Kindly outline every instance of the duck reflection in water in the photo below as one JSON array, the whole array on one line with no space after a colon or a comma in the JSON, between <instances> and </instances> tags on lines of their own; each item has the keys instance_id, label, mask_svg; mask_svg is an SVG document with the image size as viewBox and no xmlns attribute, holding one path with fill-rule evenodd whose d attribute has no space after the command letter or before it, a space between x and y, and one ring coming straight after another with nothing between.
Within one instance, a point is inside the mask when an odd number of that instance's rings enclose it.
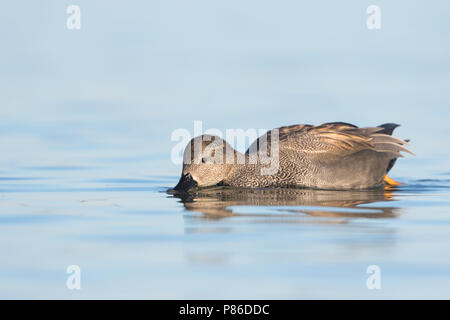
<instances>
[{"instance_id":1,"label":"duck reflection in water","mask_svg":"<svg viewBox=\"0 0 450 320\"><path fill-rule=\"evenodd\" d=\"M252 189L225 187L198 189L194 192L184 192L180 193L169 191L172 196L180 199L187 211L198 212L202 215L192 215L192 218L205 219L219 219L229 217L269 218L269 222L283 222L300 223L304 222L331 223L346 223L349 219L360 218L376 219L381 218L395 218L399 213L399 208L385 205L379 206L374 204L381 202L393 201L393 194L396 188L388 187L365 190L333 191L329 190L300 189L290 188L272 188ZM245 213L246 206L261 207L260 213ZM320 217L329 219L305 219L305 217ZM257 208L251 212L258 212Z\"/></svg>"}]
</instances>

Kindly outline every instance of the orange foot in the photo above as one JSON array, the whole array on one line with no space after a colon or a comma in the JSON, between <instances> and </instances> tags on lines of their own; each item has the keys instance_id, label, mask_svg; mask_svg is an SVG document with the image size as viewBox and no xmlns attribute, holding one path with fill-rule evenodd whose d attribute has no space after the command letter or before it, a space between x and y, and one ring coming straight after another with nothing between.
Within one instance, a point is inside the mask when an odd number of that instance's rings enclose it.
<instances>
[{"instance_id":1,"label":"orange foot","mask_svg":"<svg viewBox=\"0 0 450 320\"><path fill-rule=\"evenodd\" d=\"M395 186L404 185L404 183L401 183L394 180L387 175L385 175L384 180L385 184L387 184L391 186Z\"/></svg>"}]
</instances>

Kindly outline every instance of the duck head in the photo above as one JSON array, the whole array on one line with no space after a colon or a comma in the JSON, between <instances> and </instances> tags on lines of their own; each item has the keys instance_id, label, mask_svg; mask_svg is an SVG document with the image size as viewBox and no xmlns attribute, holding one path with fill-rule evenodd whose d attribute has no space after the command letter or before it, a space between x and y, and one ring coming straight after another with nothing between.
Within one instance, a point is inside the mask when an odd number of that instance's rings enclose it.
<instances>
[{"instance_id":1,"label":"duck head","mask_svg":"<svg viewBox=\"0 0 450 320\"><path fill-rule=\"evenodd\" d=\"M186 191L198 187L205 187L217 185L229 176L234 166L235 156L236 151L226 142L218 136L208 135L203 135L192 139L185 148L183 156L183 168L181 177L178 183L174 188L175 191Z\"/></svg>"}]
</instances>

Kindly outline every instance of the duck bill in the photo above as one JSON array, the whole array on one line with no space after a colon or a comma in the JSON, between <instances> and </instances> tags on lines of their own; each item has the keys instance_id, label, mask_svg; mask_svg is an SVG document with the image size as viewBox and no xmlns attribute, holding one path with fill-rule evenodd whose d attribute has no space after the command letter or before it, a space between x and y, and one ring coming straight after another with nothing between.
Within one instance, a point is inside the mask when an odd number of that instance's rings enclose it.
<instances>
[{"instance_id":1,"label":"duck bill","mask_svg":"<svg viewBox=\"0 0 450 320\"><path fill-rule=\"evenodd\" d=\"M198 186L197 182L193 179L191 175L189 173L184 175L180 178L180 179L178 183L173 189L173 190L178 191L187 191Z\"/></svg>"}]
</instances>

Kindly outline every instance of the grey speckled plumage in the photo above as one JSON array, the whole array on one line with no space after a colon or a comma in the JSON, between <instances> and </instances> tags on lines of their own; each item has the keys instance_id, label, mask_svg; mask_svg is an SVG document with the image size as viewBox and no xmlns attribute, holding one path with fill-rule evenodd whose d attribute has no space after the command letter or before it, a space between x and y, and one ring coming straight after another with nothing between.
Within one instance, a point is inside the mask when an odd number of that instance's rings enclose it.
<instances>
[{"instance_id":1,"label":"grey speckled plumage","mask_svg":"<svg viewBox=\"0 0 450 320\"><path fill-rule=\"evenodd\" d=\"M257 139L250 147L244 155L233 149L235 160L240 156L247 160L243 164L234 163L218 164L205 161L207 146L215 144L224 150L232 147L216 136L201 136L193 139L186 149L184 154L191 156L192 162L184 165L181 179L175 190L187 189L195 185L200 187L220 184L237 187L259 188L270 187L302 187L324 189L363 189L381 185L385 176L394 164L397 158L402 157L401 152L407 152L412 154L405 146L408 142L391 136L392 132L398 125L394 124L386 124L375 127L359 128L351 124L340 122L333 122L317 126L307 125L292 125L278 128L279 136L279 166L276 174L262 175L260 168L265 166L259 162L250 165L249 158L262 147L261 141L267 141L267 150L271 151L271 131ZM198 154L193 152L195 139L202 139L202 147Z\"/></svg>"}]
</instances>

